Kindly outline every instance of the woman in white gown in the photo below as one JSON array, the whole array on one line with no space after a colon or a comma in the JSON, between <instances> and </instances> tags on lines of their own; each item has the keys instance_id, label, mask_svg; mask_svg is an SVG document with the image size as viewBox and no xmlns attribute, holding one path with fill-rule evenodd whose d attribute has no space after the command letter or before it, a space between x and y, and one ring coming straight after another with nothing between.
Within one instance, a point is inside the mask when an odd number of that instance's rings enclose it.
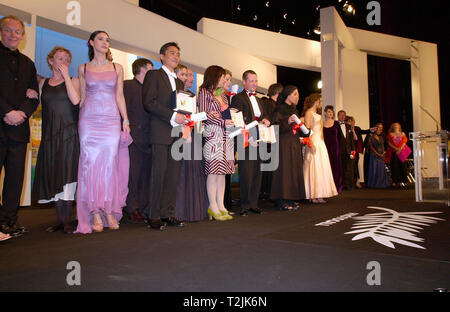
<instances>
[{"instance_id":1,"label":"woman in white gown","mask_svg":"<svg viewBox=\"0 0 450 312\"><path fill-rule=\"evenodd\" d=\"M305 99L303 113L306 127L314 131L310 137L311 147L306 148L303 165L306 197L314 203L327 203L324 199L338 195L334 180L327 150L323 137L323 125L321 116L322 108L321 94L313 93Z\"/></svg>"}]
</instances>

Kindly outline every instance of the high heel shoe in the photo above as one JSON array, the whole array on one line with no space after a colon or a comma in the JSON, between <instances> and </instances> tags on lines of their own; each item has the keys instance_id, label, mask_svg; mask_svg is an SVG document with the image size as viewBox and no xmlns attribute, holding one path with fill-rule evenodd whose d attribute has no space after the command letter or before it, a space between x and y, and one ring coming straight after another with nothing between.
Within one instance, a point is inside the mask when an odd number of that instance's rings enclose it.
<instances>
[{"instance_id":1,"label":"high heel shoe","mask_svg":"<svg viewBox=\"0 0 450 312\"><path fill-rule=\"evenodd\" d=\"M234 218L229 214L229 211L225 210L220 210L221 215L227 220L230 220Z\"/></svg>"},{"instance_id":2,"label":"high heel shoe","mask_svg":"<svg viewBox=\"0 0 450 312\"><path fill-rule=\"evenodd\" d=\"M215 214L211 209L209 206L208 210L209 220L212 220L214 218L216 220L221 221L225 221L227 220L224 216L219 213L220 214Z\"/></svg>"},{"instance_id":3,"label":"high heel shoe","mask_svg":"<svg viewBox=\"0 0 450 312\"><path fill-rule=\"evenodd\" d=\"M107 214L107 219L108 225L110 230L117 230L119 229L119 225L117 221L112 214Z\"/></svg>"},{"instance_id":4,"label":"high heel shoe","mask_svg":"<svg viewBox=\"0 0 450 312\"><path fill-rule=\"evenodd\" d=\"M94 223L92 227L93 231L96 232L102 232L103 230L103 223L101 218L99 214L94 214Z\"/></svg>"}]
</instances>

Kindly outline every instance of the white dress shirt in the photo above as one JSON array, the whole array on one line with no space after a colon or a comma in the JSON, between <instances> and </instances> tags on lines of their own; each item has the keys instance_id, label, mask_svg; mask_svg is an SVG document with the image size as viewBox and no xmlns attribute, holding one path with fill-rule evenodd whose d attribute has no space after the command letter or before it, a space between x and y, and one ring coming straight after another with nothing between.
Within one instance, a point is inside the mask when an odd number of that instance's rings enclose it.
<instances>
[{"instance_id":1,"label":"white dress shirt","mask_svg":"<svg viewBox=\"0 0 450 312\"><path fill-rule=\"evenodd\" d=\"M340 121L340 126L343 134L344 136L345 139L347 134L346 131L346 127L345 123L341 123Z\"/></svg>"},{"instance_id":2,"label":"white dress shirt","mask_svg":"<svg viewBox=\"0 0 450 312\"><path fill-rule=\"evenodd\" d=\"M171 72L164 64L162 67L162 68L166 73L168 76L170 83L171 83L172 91L176 91L176 84L175 80L177 77L175 72Z\"/></svg>"},{"instance_id":3,"label":"white dress shirt","mask_svg":"<svg viewBox=\"0 0 450 312\"><path fill-rule=\"evenodd\" d=\"M256 97L253 95L249 97L252 105L253 110L255 117L260 118L261 114L261 112L258 104L257 101ZM250 91L247 91L247 96L249 92Z\"/></svg>"},{"instance_id":4,"label":"white dress shirt","mask_svg":"<svg viewBox=\"0 0 450 312\"><path fill-rule=\"evenodd\" d=\"M176 84L175 80L177 77L175 73L176 72L172 72L164 65L163 64L162 68L168 76L172 89L172 91L176 91ZM172 126L173 127L179 126L179 124L175 122L176 112L174 112L170 121L170 123Z\"/></svg>"}]
</instances>

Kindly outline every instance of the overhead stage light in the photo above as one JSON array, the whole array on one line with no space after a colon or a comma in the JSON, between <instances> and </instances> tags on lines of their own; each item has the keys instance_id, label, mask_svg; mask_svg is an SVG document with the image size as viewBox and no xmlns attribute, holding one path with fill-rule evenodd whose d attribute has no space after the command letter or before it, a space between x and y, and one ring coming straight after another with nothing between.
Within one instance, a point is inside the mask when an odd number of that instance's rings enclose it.
<instances>
[{"instance_id":1,"label":"overhead stage light","mask_svg":"<svg viewBox=\"0 0 450 312\"><path fill-rule=\"evenodd\" d=\"M320 35L321 33L320 18L316 21L313 31L316 35Z\"/></svg>"},{"instance_id":2,"label":"overhead stage light","mask_svg":"<svg viewBox=\"0 0 450 312\"><path fill-rule=\"evenodd\" d=\"M322 34L321 33L321 31L320 22L317 22L315 28L313 30L314 33L318 35Z\"/></svg>"},{"instance_id":3,"label":"overhead stage light","mask_svg":"<svg viewBox=\"0 0 450 312\"><path fill-rule=\"evenodd\" d=\"M356 14L356 10L355 10L354 6L347 1L346 1L344 5L343 4L343 9L346 14L350 14L354 15Z\"/></svg>"}]
</instances>

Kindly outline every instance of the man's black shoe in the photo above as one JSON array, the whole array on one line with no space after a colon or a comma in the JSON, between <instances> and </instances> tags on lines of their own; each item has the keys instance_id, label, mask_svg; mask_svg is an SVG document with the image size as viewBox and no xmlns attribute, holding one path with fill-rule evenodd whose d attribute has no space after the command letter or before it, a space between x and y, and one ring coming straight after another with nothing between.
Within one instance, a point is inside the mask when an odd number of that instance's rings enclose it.
<instances>
[{"instance_id":1,"label":"man's black shoe","mask_svg":"<svg viewBox=\"0 0 450 312\"><path fill-rule=\"evenodd\" d=\"M166 226L171 226L184 227L184 223L180 221L173 217L169 217L171 218L161 218L161 220L164 224Z\"/></svg>"},{"instance_id":2,"label":"man's black shoe","mask_svg":"<svg viewBox=\"0 0 450 312\"><path fill-rule=\"evenodd\" d=\"M61 232L64 228L64 225L61 223L58 224L53 226L50 226L50 227L46 229L46 231L51 233L56 232L61 230Z\"/></svg>"},{"instance_id":3,"label":"man's black shoe","mask_svg":"<svg viewBox=\"0 0 450 312\"><path fill-rule=\"evenodd\" d=\"M147 219L148 228L150 228L156 230L161 230L161 231L165 229L166 227L161 221L160 219Z\"/></svg>"},{"instance_id":4,"label":"man's black shoe","mask_svg":"<svg viewBox=\"0 0 450 312\"><path fill-rule=\"evenodd\" d=\"M255 208L250 208L250 211L257 214L262 214L263 212L263 210L257 207Z\"/></svg>"},{"instance_id":5,"label":"man's black shoe","mask_svg":"<svg viewBox=\"0 0 450 312\"><path fill-rule=\"evenodd\" d=\"M241 210L239 213L239 215L244 217L248 216L248 210L244 209L245 210Z\"/></svg>"}]
</instances>

